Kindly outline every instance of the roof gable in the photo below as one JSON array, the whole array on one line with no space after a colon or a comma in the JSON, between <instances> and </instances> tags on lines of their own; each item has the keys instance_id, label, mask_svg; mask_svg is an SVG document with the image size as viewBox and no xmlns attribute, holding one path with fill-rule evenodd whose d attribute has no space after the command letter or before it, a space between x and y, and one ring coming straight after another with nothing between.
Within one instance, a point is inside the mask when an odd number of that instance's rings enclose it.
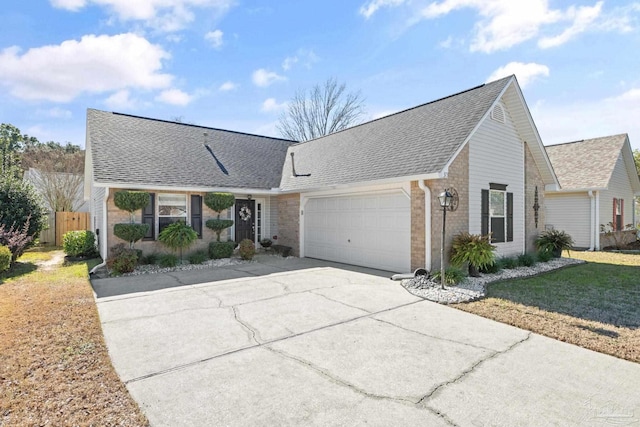
<instances>
[{"instance_id":1,"label":"roof gable","mask_svg":"<svg viewBox=\"0 0 640 427\"><path fill-rule=\"evenodd\" d=\"M280 181L280 174L287 148L293 141L247 134L204 127L89 109L87 113L87 150L91 154L89 171L93 173L93 179L97 184L146 187L215 188L237 188L268 189L277 188Z\"/></svg>"},{"instance_id":2,"label":"roof gable","mask_svg":"<svg viewBox=\"0 0 640 427\"><path fill-rule=\"evenodd\" d=\"M631 157L631 162L633 159L627 134L614 135L548 146L546 149L563 191L565 190L607 189L617 162L620 156ZM637 177L637 171L631 172L628 159L624 161L629 173L632 186L636 192L640 190L640 183Z\"/></svg>"},{"instance_id":3,"label":"roof gable","mask_svg":"<svg viewBox=\"0 0 640 427\"><path fill-rule=\"evenodd\" d=\"M519 127L530 126L529 135L537 142L539 155L536 161L543 163L545 183L557 183L541 143L513 75L428 103L320 138L291 146L285 160L280 188L285 191L308 190L340 185L392 180L425 179L445 176L448 167L495 105L509 89L514 87L512 96L506 102L507 108L514 108L515 103L520 102L521 117L528 117L529 121L519 121ZM296 177L293 173L292 154L295 161Z\"/></svg>"}]
</instances>

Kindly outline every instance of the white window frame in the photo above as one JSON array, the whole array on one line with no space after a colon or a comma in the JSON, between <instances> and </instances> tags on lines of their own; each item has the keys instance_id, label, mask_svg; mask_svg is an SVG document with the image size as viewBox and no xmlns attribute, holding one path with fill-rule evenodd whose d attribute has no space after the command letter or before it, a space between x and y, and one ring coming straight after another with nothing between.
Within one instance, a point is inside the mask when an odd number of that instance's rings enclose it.
<instances>
[{"instance_id":1,"label":"white window frame","mask_svg":"<svg viewBox=\"0 0 640 427\"><path fill-rule=\"evenodd\" d=\"M508 229L507 220L508 222L507 213L507 191L501 190L489 189L489 220L488 228L490 233L493 233L492 218L503 218L503 222L504 226L503 232L504 240L497 242L491 242L495 244L506 243L507 241L507 227ZM492 193L501 193L503 200L503 215L493 215L493 211L492 207L493 205L492 200L493 202Z\"/></svg>"},{"instance_id":2,"label":"white window frame","mask_svg":"<svg viewBox=\"0 0 640 427\"><path fill-rule=\"evenodd\" d=\"M186 224L190 224L190 212L189 194L185 193L156 193L156 200L155 225L156 231L155 235L157 240L160 230L160 218L183 218ZM162 205L161 200L163 196L184 197L184 215L161 215L160 212L161 211L160 206L181 206L179 205Z\"/></svg>"}]
</instances>

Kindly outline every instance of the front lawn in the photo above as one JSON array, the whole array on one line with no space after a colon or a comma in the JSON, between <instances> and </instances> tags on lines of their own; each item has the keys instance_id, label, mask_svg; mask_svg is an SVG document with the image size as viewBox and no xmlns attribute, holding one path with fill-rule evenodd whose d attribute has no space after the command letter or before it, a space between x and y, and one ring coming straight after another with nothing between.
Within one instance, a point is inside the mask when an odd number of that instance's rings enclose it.
<instances>
[{"instance_id":1,"label":"front lawn","mask_svg":"<svg viewBox=\"0 0 640 427\"><path fill-rule=\"evenodd\" d=\"M568 255L574 258L585 259L588 263L570 267L529 278L508 280L488 285L487 297L479 301L455 305L456 308L590 349L640 363L640 255L635 255L601 252L572 252Z\"/></svg>"},{"instance_id":2,"label":"front lawn","mask_svg":"<svg viewBox=\"0 0 640 427\"><path fill-rule=\"evenodd\" d=\"M61 266L63 255L61 251L28 251L10 271L0 274L0 426L57 425L145 426L148 422L119 379L111 364L103 338L92 290L88 280L88 270L96 261L73 263L67 266Z\"/></svg>"}]
</instances>

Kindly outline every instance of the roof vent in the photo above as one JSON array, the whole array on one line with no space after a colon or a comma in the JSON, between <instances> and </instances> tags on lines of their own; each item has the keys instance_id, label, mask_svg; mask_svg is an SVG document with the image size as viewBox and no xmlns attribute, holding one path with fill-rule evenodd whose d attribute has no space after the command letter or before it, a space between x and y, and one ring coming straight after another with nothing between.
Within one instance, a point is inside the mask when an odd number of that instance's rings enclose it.
<instances>
[{"instance_id":1,"label":"roof vent","mask_svg":"<svg viewBox=\"0 0 640 427\"><path fill-rule=\"evenodd\" d=\"M500 105L495 105L491 113L491 118L496 121L501 123L505 123L505 113L503 107Z\"/></svg>"}]
</instances>

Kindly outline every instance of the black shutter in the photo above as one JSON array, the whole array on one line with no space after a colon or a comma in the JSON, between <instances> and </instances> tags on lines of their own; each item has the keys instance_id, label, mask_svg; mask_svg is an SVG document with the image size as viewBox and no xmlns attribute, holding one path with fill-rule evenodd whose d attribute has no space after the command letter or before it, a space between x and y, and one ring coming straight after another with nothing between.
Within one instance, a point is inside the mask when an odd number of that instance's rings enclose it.
<instances>
[{"instance_id":1,"label":"black shutter","mask_svg":"<svg viewBox=\"0 0 640 427\"><path fill-rule=\"evenodd\" d=\"M513 193L507 193L507 241L513 241Z\"/></svg>"},{"instance_id":2,"label":"black shutter","mask_svg":"<svg viewBox=\"0 0 640 427\"><path fill-rule=\"evenodd\" d=\"M202 196L198 195L191 195L191 227L195 230L197 234L199 239L202 239Z\"/></svg>"},{"instance_id":3,"label":"black shutter","mask_svg":"<svg viewBox=\"0 0 640 427\"><path fill-rule=\"evenodd\" d=\"M143 209L142 216L142 224L149 224L149 229L143 240L155 240L155 194L150 192L150 200L148 205Z\"/></svg>"},{"instance_id":4,"label":"black shutter","mask_svg":"<svg viewBox=\"0 0 640 427\"><path fill-rule=\"evenodd\" d=\"M489 190L482 190L481 197L481 235L487 235L489 232Z\"/></svg>"}]
</instances>

